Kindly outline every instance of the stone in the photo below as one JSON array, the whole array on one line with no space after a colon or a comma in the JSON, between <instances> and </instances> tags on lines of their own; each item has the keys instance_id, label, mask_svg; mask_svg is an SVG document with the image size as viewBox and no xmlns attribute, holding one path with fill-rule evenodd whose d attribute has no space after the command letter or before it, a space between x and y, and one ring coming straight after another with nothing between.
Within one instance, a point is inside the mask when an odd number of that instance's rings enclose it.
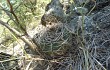
<instances>
[{"instance_id":1,"label":"stone","mask_svg":"<svg viewBox=\"0 0 110 70\"><path fill-rule=\"evenodd\" d=\"M105 7L93 16L94 23L97 25L95 26L97 26L101 29L107 28L110 27L110 6L107 6Z\"/></svg>"},{"instance_id":2,"label":"stone","mask_svg":"<svg viewBox=\"0 0 110 70\"><path fill-rule=\"evenodd\" d=\"M98 11L105 7L106 6L110 5L110 0L91 0L85 5L86 9L87 7L89 11L90 10L95 6L96 7L92 10L94 11Z\"/></svg>"}]
</instances>

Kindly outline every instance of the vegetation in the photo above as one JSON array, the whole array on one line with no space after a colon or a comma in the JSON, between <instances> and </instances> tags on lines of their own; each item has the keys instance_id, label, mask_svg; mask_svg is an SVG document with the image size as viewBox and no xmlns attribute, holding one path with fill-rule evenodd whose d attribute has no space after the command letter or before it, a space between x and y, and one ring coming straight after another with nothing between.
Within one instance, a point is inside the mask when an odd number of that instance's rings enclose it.
<instances>
[{"instance_id":1,"label":"vegetation","mask_svg":"<svg viewBox=\"0 0 110 70\"><path fill-rule=\"evenodd\" d=\"M3 52L19 57L19 55L23 58L26 54L24 49L23 48L24 44L29 44L33 50L34 48L32 42L31 43L30 39L28 34L30 30L31 32L33 28L34 29L40 22L41 17L45 11L45 7L49 2L49 0L44 1L38 0L15 0L17 1L13 0L0 0L0 53ZM24 52L23 53L23 54L20 53ZM1 55L0 58L2 57Z\"/></svg>"}]
</instances>

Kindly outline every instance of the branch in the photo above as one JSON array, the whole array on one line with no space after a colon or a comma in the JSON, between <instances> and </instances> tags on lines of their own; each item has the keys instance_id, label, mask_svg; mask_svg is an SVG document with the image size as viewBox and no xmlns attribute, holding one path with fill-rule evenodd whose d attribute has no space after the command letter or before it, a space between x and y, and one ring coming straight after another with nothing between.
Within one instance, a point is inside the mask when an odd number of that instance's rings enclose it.
<instances>
[{"instance_id":1,"label":"branch","mask_svg":"<svg viewBox=\"0 0 110 70\"><path fill-rule=\"evenodd\" d=\"M18 31L8 25L7 23L0 20L0 24L4 26L8 29L11 31L9 32L12 32L15 36L20 38L20 39L26 43L33 52L33 53L37 54L35 53L39 53L40 56L43 57L41 49L36 46L33 42L32 39L26 36L22 36Z\"/></svg>"},{"instance_id":2,"label":"branch","mask_svg":"<svg viewBox=\"0 0 110 70\"><path fill-rule=\"evenodd\" d=\"M24 31L25 34L28 35L25 28L21 25L15 13L14 12L13 7L10 2L11 1L7 0L8 3L10 7L10 13L12 13L12 14L15 18L17 22L16 21L16 26L19 26L22 31Z\"/></svg>"}]
</instances>

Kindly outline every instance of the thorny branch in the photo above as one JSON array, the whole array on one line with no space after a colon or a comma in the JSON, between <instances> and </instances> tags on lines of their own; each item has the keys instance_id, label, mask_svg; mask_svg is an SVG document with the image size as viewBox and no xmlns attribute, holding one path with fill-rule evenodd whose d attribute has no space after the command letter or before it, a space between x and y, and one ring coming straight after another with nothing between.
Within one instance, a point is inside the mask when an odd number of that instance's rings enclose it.
<instances>
[{"instance_id":1,"label":"thorny branch","mask_svg":"<svg viewBox=\"0 0 110 70\"><path fill-rule=\"evenodd\" d=\"M10 13L15 17L16 21L16 25L19 26L22 31L27 35L28 35L25 28L21 25L15 13L14 12L13 7L9 0L7 0L8 5L9 3L10 9Z\"/></svg>"},{"instance_id":2,"label":"thorny branch","mask_svg":"<svg viewBox=\"0 0 110 70\"><path fill-rule=\"evenodd\" d=\"M36 46L30 38L26 36L22 36L18 31L8 25L7 23L0 20L0 24L4 26L8 29L11 31L9 32L12 32L15 36L20 38L20 39L26 43L33 52L33 53L37 54L35 53L39 53L39 55L43 56L42 57L44 56L40 53L42 53L40 49Z\"/></svg>"}]
</instances>

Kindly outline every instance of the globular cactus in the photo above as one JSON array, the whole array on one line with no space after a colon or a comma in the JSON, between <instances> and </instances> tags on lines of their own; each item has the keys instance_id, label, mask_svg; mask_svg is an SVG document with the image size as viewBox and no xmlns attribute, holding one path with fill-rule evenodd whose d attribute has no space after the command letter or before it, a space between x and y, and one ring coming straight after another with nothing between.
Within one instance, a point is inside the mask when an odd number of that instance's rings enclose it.
<instances>
[{"instance_id":1,"label":"globular cactus","mask_svg":"<svg viewBox=\"0 0 110 70\"><path fill-rule=\"evenodd\" d=\"M42 49L42 50L46 55L50 57L54 57L58 55L64 55L62 54L66 53L67 49L69 49L71 47L72 43L72 34L66 29L62 23L59 23L59 24L55 26L48 29L48 28L45 29L44 27L44 30L39 30L39 31L33 38L33 40L37 46L41 49Z\"/></svg>"},{"instance_id":2,"label":"globular cactus","mask_svg":"<svg viewBox=\"0 0 110 70\"><path fill-rule=\"evenodd\" d=\"M41 20L41 24L45 26L49 24L49 25L53 23L62 22L64 21L64 14L62 5L59 0L53 0L46 6L45 13L42 17Z\"/></svg>"}]
</instances>

